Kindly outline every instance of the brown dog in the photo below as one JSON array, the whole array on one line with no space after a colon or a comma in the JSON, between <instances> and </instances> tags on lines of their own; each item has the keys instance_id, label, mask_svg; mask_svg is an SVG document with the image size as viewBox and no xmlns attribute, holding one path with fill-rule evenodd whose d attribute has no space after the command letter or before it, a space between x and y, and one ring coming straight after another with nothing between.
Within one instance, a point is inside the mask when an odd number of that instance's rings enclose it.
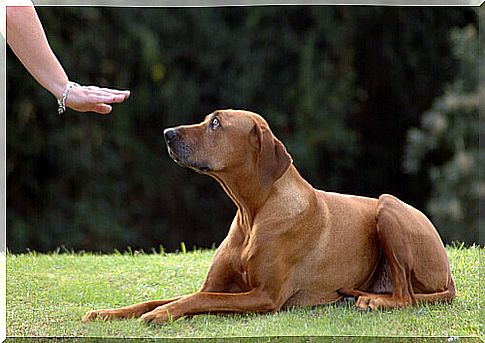
<instances>
[{"instance_id":1,"label":"brown dog","mask_svg":"<svg viewBox=\"0 0 485 343\"><path fill-rule=\"evenodd\" d=\"M359 297L355 305L362 309L372 309L402 307L422 302L451 301L455 296L455 289L446 253L439 235L429 220L421 212L390 195L382 195L377 199L326 192L316 190L300 176L284 146L272 133L266 121L257 114L246 111L220 110L208 115L202 123L165 130L164 135L170 156L181 165L209 175L217 180L237 206L238 210L226 238L218 249L200 291L190 295L167 300L150 301L117 309L89 311L82 320L140 317L143 321L160 323L172 319L204 313L232 313L276 311L285 306L298 305L304 306L332 303L347 295Z\"/></svg>"}]
</instances>

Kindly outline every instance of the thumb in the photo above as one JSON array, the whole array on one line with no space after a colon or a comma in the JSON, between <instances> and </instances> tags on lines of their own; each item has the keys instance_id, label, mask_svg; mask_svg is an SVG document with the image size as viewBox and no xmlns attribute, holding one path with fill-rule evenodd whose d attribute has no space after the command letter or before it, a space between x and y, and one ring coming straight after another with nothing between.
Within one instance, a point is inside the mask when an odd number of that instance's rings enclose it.
<instances>
[{"instance_id":1,"label":"thumb","mask_svg":"<svg viewBox=\"0 0 485 343\"><path fill-rule=\"evenodd\" d=\"M112 107L110 105L104 104L95 104L93 111L100 114L108 114L112 111Z\"/></svg>"}]
</instances>

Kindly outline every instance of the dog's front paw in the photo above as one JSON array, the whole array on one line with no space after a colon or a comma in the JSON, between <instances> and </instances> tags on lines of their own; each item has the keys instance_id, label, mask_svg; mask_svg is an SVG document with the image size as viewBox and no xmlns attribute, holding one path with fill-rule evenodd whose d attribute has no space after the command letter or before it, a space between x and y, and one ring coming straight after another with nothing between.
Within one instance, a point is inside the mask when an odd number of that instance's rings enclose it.
<instances>
[{"instance_id":1,"label":"dog's front paw","mask_svg":"<svg viewBox=\"0 0 485 343\"><path fill-rule=\"evenodd\" d=\"M104 321L111 320L116 318L120 318L115 310L92 310L87 312L81 320L81 322L85 323L89 321L93 321L97 319L103 320Z\"/></svg>"},{"instance_id":2,"label":"dog's front paw","mask_svg":"<svg viewBox=\"0 0 485 343\"><path fill-rule=\"evenodd\" d=\"M175 319L172 315L171 316L167 310L153 310L153 311L146 313L145 314L141 316L139 320L142 321L146 323L156 324L160 324L175 320Z\"/></svg>"}]
</instances>

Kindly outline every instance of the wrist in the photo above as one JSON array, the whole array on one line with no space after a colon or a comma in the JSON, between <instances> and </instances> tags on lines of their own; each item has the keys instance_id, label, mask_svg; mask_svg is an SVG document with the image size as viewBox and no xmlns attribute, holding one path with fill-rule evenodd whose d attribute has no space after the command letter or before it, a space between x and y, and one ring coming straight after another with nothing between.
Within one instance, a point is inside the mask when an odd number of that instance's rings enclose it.
<instances>
[{"instance_id":1,"label":"wrist","mask_svg":"<svg viewBox=\"0 0 485 343\"><path fill-rule=\"evenodd\" d=\"M65 80L64 77L61 81L53 83L48 88L48 89L53 96L57 99L59 99L61 98L66 87L69 82L69 80L66 76Z\"/></svg>"},{"instance_id":2,"label":"wrist","mask_svg":"<svg viewBox=\"0 0 485 343\"><path fill-rule=\"evenodd\" d=\"M71 81L69 81L64 88L64 89L61 96L57 98L58 106L58 114L63 114L66 110L66 104L68 96L70 92L75 86L80 86L76 83Z\"/></svg>"}]
</instances>

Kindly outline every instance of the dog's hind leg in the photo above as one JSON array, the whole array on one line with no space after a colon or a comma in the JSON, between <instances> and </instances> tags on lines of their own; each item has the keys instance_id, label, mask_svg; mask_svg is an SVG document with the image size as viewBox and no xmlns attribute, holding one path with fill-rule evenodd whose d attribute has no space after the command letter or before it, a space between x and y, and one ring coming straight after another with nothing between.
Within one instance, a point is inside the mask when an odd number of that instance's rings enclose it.
<instances>
[{"instance_id":1,"label":"dog's hind leg","mask_svg":"<svg viewBox=\"0 0 485 343\"><path fill-rule=\"evenodd\" d=\"M362 309L371 309L403 307L421 302L449 301L456 295L445 250L436 230L428 219L419 211L390 195L382 195L379 199L376 214L377 231L382 248L390 268L392 281L392 294L362 294L356 302L356 306Z\"/></svg>"}]
</instances>

